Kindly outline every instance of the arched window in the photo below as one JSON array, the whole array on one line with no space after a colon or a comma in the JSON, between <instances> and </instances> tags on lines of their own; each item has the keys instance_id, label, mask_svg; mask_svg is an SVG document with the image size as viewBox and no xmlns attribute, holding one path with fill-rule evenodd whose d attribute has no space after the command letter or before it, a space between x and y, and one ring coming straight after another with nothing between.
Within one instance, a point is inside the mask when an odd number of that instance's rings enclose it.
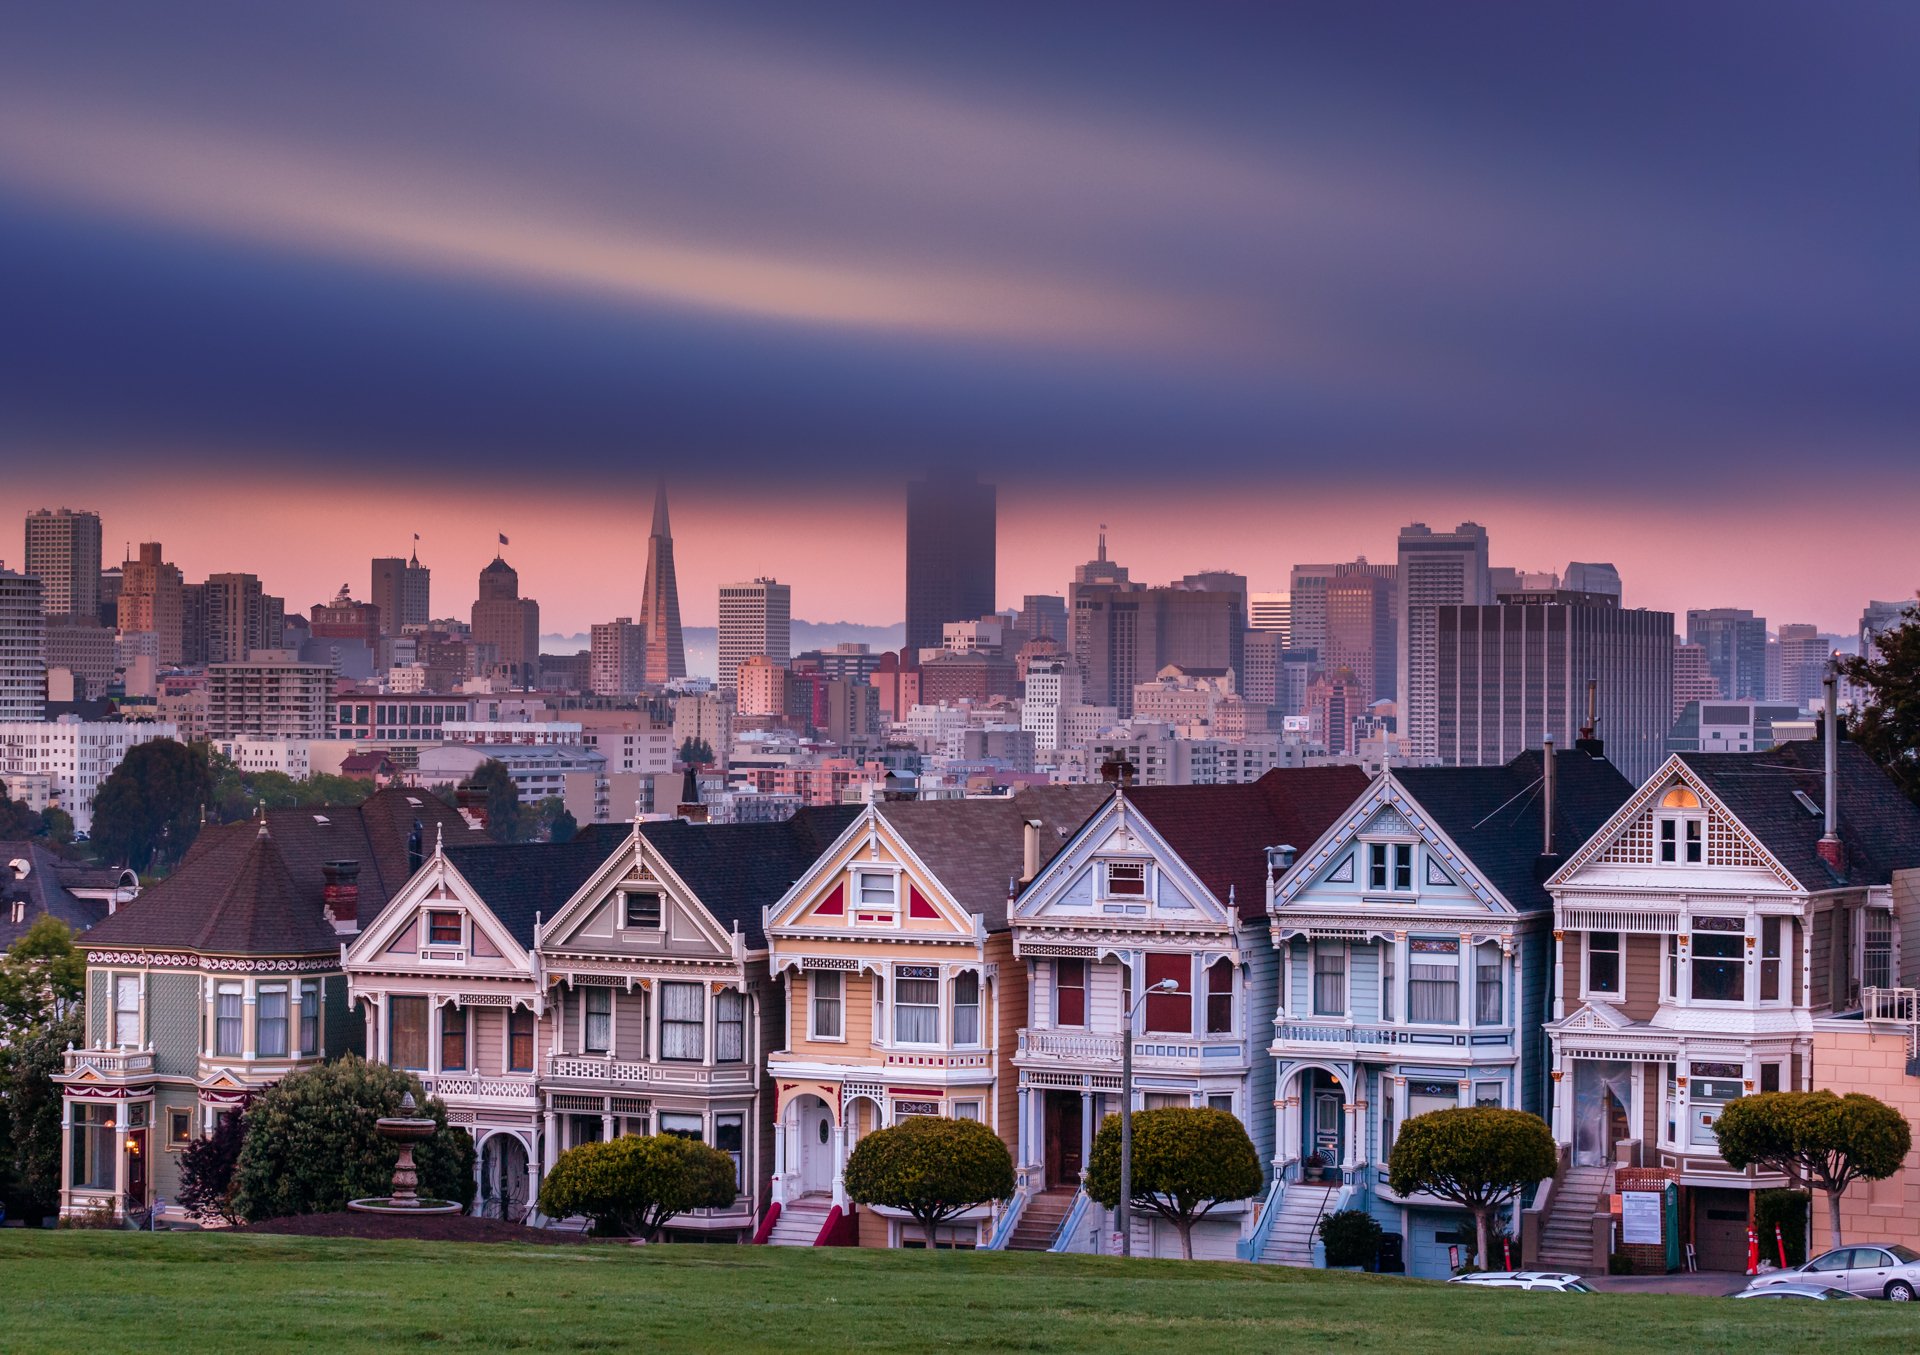
<instances>
[{"instance_id":1,"label":"arched window","mask_svg":"<svg viewBox=\"0 0 1920 1355\"><path fill-rule=\"evenodd\" d=\"M1231 1034L1233 1029L1233 961L1222 956L1207 969L1206 1028L1208 1034Z\"/></svg>"},{"instance_id":2,"label":"arched window","mask_svg":"<svg viewBox=\"0 0 1920 1355\"><path fill-rule=\"evenodd\" d=\"M1662 864L1700 864L1704 858L1704 836L1705 820L1699 796L1687 787L1676 785L1662 797L1657 823L1656 849L1658 862Z\"/></svg>"},{"instance_id":3,"label":"arched window","mask_svg":"<svg viewBox=\"0 0 1920 1355\"><path fill-rule=\"evenodd\" d=\"M1698 796L1690 789L1684 786L1676 786L1666 793L1661 802L1661 807L1666 809L1689 810L1697 810L1702 807Z\"/></svg>"}]
</instances>

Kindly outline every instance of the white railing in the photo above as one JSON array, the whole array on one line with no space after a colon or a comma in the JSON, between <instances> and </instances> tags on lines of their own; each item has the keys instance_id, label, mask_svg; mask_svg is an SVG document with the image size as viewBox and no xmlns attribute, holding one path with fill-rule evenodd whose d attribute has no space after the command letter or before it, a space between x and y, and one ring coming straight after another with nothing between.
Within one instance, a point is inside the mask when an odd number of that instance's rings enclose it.
<instances>
[{"instance_id":1,"label":"white railing","mask_svg":"<svg viewBox=\"0 0 1920 1355\"><path fill-rule=\"evenodd\" d=\"M505 1078L483 1077L454 1074L422 1076L421 1081L428 1094L443 1098L454 1097L473 1099L533 1099L536 1094L536 1084L532 1078Z\"/></svg>"},{"instance_id":2,"label":"white railing","mask_svg":"<svg viewBox=\"0 0 1920 1355\"><path fill-rule=\"evenodd\" d=\"M154 1055L151 1048L143 1049L117 1048L76 1049L70 1048L64 1051L64 1071L68 1074L77 1073L83 1066L90 1067L101 1076L118 1077L149 1075L154 1072Z\"/></svg>"},{"instance_id":3,"label":"white railing","mask_svg":"<svg viewBox=\"0 0 1920 1355\"><path fill-rule=\"evenodd\" d=\"M1862 1013L1864 1021L1904 1025L1907 1029L1908 1060L1920 1059L1920 991L1913 988L1887 988L1868 986L1861 989Z\"/></svg>"},{"instance_id":4,"label":"white railing","mask_svg":"<svg viewBox=\"0 0 1920 1355\"><path fill-rule=\"evenodd\" d=\"M1351 1025L1343 1023L1322 1025L1318 1024L1287 1023L1276 1026L1276 1042L1288 1042L1318 1044L1382 1045L1396 1042L1396 1038L1405 1038L1400 1027Z\"/></svg>"},{"instance_id":5,"label":"white railing","mask_svg":"<svg viewBox=\"0 0 1920 1355\"><path fill-rule=\"evenodd\" d=\"M1120 1064L1122 1057L1121 1036L1082 1032L1021 1028L1018 1033L1017 1057L1038 1060L1055 1059L1065 1062ZM1152 1032L1134 1036L1134 1059L1142 1066L1181 1064L1208 1058L1211 1049L1244 1053L1245 1042L1237 1036L1197 1036Z\"/></svg>"},{"instance_id":6,"label":"white railing","mask_svg":"<svg viewBox=\"0 0 1920 1355\"><path fill-rule=\"evenodd\" d=\"M549 1076L557 1078L581 1079L622 1083L642 1083L655 1080L658 1070L651 1064L616 1061L600 1057L554 1055L549 1057Z\"/></svg>"},{"instance_id":7,"label":"white railing","mask_svg":"<svg viewBox=\"0 0 1920 1355\"><path fill-rule=\"evenodd\" d=\"M1118 1063L1122 1055L1120 1036L1023 1028L1018 1031L1018 1056Z\"/></svg>"}]
</instances>

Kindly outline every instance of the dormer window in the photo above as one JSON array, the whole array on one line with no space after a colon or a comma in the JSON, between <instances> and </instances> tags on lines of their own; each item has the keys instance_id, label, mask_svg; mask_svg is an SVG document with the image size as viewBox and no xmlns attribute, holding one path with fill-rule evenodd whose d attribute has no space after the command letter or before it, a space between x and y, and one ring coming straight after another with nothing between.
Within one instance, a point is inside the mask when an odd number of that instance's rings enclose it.
<instances>
[{"instance_id":1,"label":"dormer window","mask_svg":"<svg viewBox=\"0 0 1920 1355\"><path fill-rule=\"evenodd\" d=\"M1700 864L1704 858L1704 817L1700 800L1694 792L1683 786L1676 786L1665 794L1660 803L1660 813L1657 819L1658 859L1661 864Z\"/></svg>"},{"instance_id":2,"label":"dormer window","mask_svg":"<svg viewBox=\"0 0 1920 1355\"><path fill-rule=\"evenodd\" d=\"M1105 892L1108 897L1127 898L1144 898L1147 892L1147 866L1145 862L1135 861L1113 861L1105 864Z\"/></svg>"},{"instance_id":3,"label":"dormer window","mask_svg":"<svg viewBox=\"0 0 1920 1355\"><path fill-rule=\"evenodd\" d=\"M650 892L622 892L622 914L624 928L639 930L660 930L663 922L663 909L661 895Z\"/></svg>"},{"instance_id":4,"label":"dormer window","mask_svg":"<svg viewBox=\"0 0 1920 1355\"><path fill-rule=\"evenodd\" d=\"M457 911L429 910L427 917L427 941L430 946L459 946L462 941L462 915Z\"/></svg>"},{"instance_id":5,"label":"dormer window","mask_svg":"<svg viewBox=\"0 0 1920 1355\"><path fill-rule=\"evenodd\" d=\"M899 917L899 878L891 872L861 870L855 872L854 885L857 923L897 924Z\"/></svg>"},{"instance_id":6,"label":"dormer window","mask_svg":"<svg viewBox=\"0 0 1920 1355\"><path fill-rule=\"evenodd\" d=\"M1413 892L1413 845L1409 843L1377 843L1368 843L1369 877L1368 888L1373 891L1400 892Z\"/></svg>"}]
</instances>

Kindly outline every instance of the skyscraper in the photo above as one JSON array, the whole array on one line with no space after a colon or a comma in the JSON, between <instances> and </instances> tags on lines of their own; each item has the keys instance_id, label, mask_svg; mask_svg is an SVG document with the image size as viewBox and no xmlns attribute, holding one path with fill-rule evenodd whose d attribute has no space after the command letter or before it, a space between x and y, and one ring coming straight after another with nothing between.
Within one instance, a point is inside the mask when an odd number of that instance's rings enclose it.
<instances>
[{"instance_id":1,"label":"skyscraper","mask_svg":"<svg viewBox=\"0 0 1920 1355\"><path fill-rule=\"evenodd\" d=\"M723 586L719 592L717 643L717 686L723 691L735 689L738 665L751 657L764 657L783 667L791 660L791 588L766 577L751 581Z\"/></svg>"},{"instance_id":2,"label":"skyscraper","mask_svg":"<svg viewBox=\"0 0 1920 1355\"><path fill-rule=\"evenodd\" d=\"M1688 610L1687 642L1704 646L1708 665L1720 687L1722 697L1729 700L1766 700L1769 696L1766 681L1767 647L1766 620L1747 609L1715 608Z\"/></svg>"},{"instance_id":3,"label":"skyscraper","mask_svg":"<svg viewBox=\"0 0 1920 1355\"><path fill-rule=\"evenodd\" d=\"M207 663L235 663L244 661L251 650L279 648L279 637L270 634L266 597L259 577L249 573L212 574L201 588L205 631L201 651Z\"/></svg>"},{"instance_id":4,"label":"skyscraper","mask_svg":"<svg viewBox=\"0 0 1920 1355\"><path fill-rule=\"evenodd\" d=\"M1778 649L1780 661L1780 685L1773 698L1784 704L1793 704L1804 709L1811 709L1822 700L1824 678L1830 666L1832 649L1815 624L1788 623L1780 626L1778 634Z\"/></svg>"},{"instance_id":5,"label":"skyscraper","mask_svg":"<svg viewBox=\"0 0 1920 1355\"><path fill-rule=\"evenodd\" d=\"M1047 639L1066 647L1068 640L1067 609L1065 599L1052 594L1034 595L1025 595L1016 623L1018 629L1034 640Z\"/></svg>"},{"instance_id":6,"label":"skyscraper","mask_svg":"<svg viewBox=\"0 0 1920 1355\"><path fill-rule=\"evenodd\" d=\"M1246 596L1243 578L1229 574L1192 575L1172 586L1151 588L1124 580L1124 570L1118 582L1077 582L1072 586L1073 610L1071 622L1076 655L1085 676L1084 698L1089 704L1115 706L1121 719L1131 717L1134 687L1155 677L1161 668L1173 663L1189 670L1232 670L1237 678L1243 666L1246 629Z\"/></svg>"},{"instance_id":7,"label":"skyscraper","mask_svg":"<svg viewBox=\"0 0 1920 1355\"><path fill-rule=\"evenodd\" d=\"M996 498L994 485L980 483L972 474L936 473L908 484L906 522L906 647L914 651L942 646L945 623L977 619L994 612L996 604Z\"/></svg>"},{"instance_id":8,"label":"skyscraper","mask_svg":"<svg viewBox=\"0 0 1920 1355\"><path fill-rule=\"evenodd\" d=\"M46 667L44 594L42 582L36 575L22 574L0 568L0 722L39 721L45 717Z\"/></svg>"},{"instance_id":9,"label":"skyscraper","mask_svg":"<svg viewBox=\"0 0 1920 1355\"><path fill-rule=\"evenodd\" d=\"M1676 635L1674 646L1673 677L1673 718L1677 720L1688 703L1715 701L1721 698L1721 691L1708 665L1704 646L1680 642Z\"/></svg>"},{"instance_id":10,"label":"skyscraper","mask_svg":"<svg viewBox=\"0 0 1920 1355\"><path fill-rule=\"evenodd\" d=\"M1444 605L1484 605L1494 601L1489 579L1488 536L1484 528L1472 522L1462 522L1451 533L1436 533L1422 522L1403 527L1398 538L1397 698L1407 754L1418 760L1435 756L1435 608Z\"/></svg>"},{"instance_id":11,"label":"skyscraper","mask_svg":"<svg viewBox=\"0 0 1920 1355\"><path fill-rule=\"evenodd\" d=\"M123 632L151 632L155 637L155 662L160 665L179 664L183 658L183 580L179 568L163 559L162 543L150 542L139 545L137 558L123 563L117 627Z\"/></svg>"},{"instance_id":12,"label":"skyscraper","mask_svg":"<svg viewBox=\"0 0 1920 1355\"><path fill-rule=\"evenodd\" d=\"M1250 629L1276 634L1282 638L1282 648L1290 647L1292 631L1292 608L1290 592L1256 592L1249 595Z\"/></svg>"},{"instance_id":13,"label":"skyscraper","mask_svg":"<svg viewBox=\"0 0 1920 1355\"><path fill-rule=\"evenodd\" d=\"M1289 603L1291 648L1324 651L1326 640L1326 590L1336 568L1334 564L1296 564L1290 573Z\"/></svg>"},{"instance_id":14,"label":"skyscraper","mask_svg":"<svg viewBox=\"0 0 1920 1355\"><path fill-rule=\"evenodd\" d=\"M1572 562L1567 565L1561 586L1568 591L1607 595L1619 600L1623 595L1622 582L1616 567L1610 563L1594 563Z\"/></svg>"},{"instance_id":15,"label":"skyscraper","mask_svg":"<svg viewBox=\"0 0 1920 1355\"><path fill-rule=\"evenodd\" d=\"M658 486L648 546L640 623L646 630L645 678L649 683L663 684L686 677L686 670L665 479Z\"/></svg>"},{"instance_id":16,"label":"skyscraper","mask_svg":"<svg viewBox=\"0 0 1920 1355\"><path fill-rule=\"evenodd\" d=\"M371 583L369 599L379 610L383 635L400 635L409 626L426 626L431 618L430 569L418 563L416 543L411 558L387 557L374 558L371 562Z\"/></svg>"},{"instance_id":17,"label":"skyscraper","mask_svg":"<svg viewBox=\"0 0 1920 1355\"><path fill-rule=\"evenodd\" d=\"M597 623L591 626L589 661L589 689L596 695L629 695L640 691L645 683L646 631L626 616L607 623Z\"/></svg>"},{"instance_id":18,"label":"skyscraper","mask_svg":"<svg viewBox=\"0 0 1920 1355\"><path fill-rule=\"evenodd\" d=\"M89 511L76 511L63 507L57 510L40 509L28 515L25 522L25 573L38 577L42 581L44 613L49 619L73 616L92 618L98 613L102 558L101 525L98 515Z\"/></svg>"},{"instance_id":19,"label":"skyscraper","mask_svg":"<svg viewBox=\"0 0 1920 1355\"><path fill-rule=\"evenodd\" d=\"M520 598L517 573L498 555L479 574L479 594L470 614L472 639L476 646L489 647L496 663L515 683L530 684L537 674L539 643L539 611L537 601Z\"/></svg>"},{"instance_id":20,"label":"skyscraper","mask_svg":"<svg viewBox=\"0 0 1920 1355\"><path fill-rule=\"evenodd\" d=\"M1348 670L1358 705L1364 707L1379 699L1395 699L1397 637L1392 566L1370 566L1362 559L1353 563L1337 566L1325 589L1325 638L1320 650L1321 665L1328 674Z\"/></svg>"}]
</instances>

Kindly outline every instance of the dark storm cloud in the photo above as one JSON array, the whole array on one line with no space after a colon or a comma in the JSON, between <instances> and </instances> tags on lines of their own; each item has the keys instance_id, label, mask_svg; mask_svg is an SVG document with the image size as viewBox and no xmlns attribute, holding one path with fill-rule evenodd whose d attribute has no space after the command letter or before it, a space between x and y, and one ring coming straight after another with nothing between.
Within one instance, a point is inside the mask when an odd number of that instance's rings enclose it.
<instances>
[{"instance_id":1,"label":"dark storm cloud","mask_svg":"<svg viewBox=\"0 0 1920 1355\"><path fill-rule=\"evenodd\" d=\"M663 457L819 481L901 457L974 457L1001 471L1140 469L1184 478L1383 475L1555 486L1789 470L1819 456L1865 471L1910 467L1920 431L1920 166L1915 11L1902 5L1481 5L1457 6L406 6L67 6L11 16L0 50L0 456L48 446L134 458L162 448L251 463L303 453L410 466L643 475Z\"/></svg>"}]
</instances>

